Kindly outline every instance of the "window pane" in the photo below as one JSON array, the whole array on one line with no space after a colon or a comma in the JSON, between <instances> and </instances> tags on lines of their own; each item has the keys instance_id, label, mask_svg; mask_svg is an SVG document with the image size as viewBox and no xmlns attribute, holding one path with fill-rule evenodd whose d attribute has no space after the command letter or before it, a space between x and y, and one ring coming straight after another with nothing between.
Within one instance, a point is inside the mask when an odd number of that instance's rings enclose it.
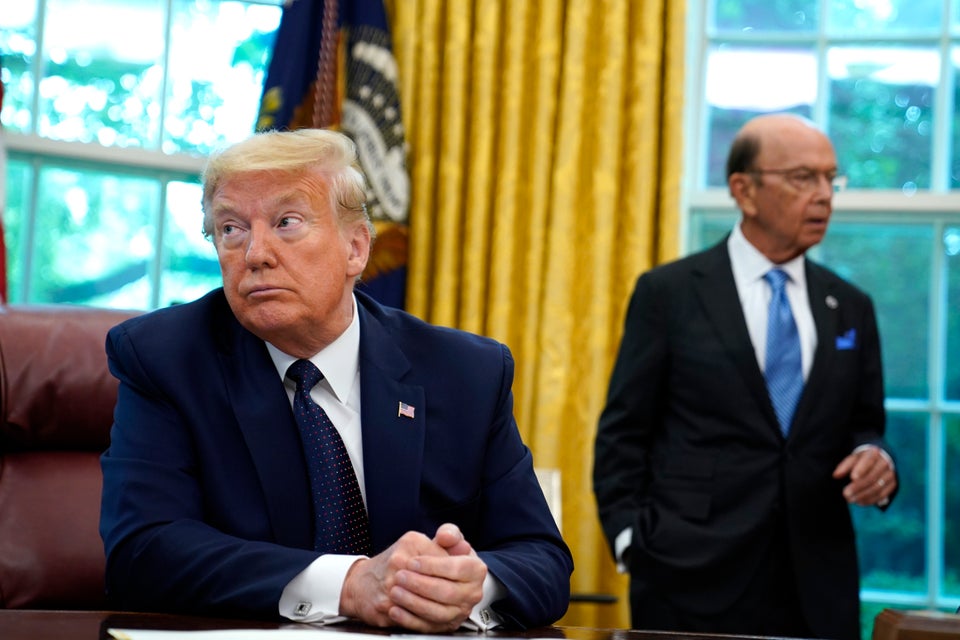
<instances>
[{"instance_id":1,"label":"window pane","mask_svg":"<svg viewBox=\"0 0 960 640\"><path fill-rule=\"evenodd\" d=\"M832 0L828 3L828 29L834 31L851 32L863 36L921 30L939 30L943 8L942 0Z\"/></svg>"},{"instance_id":2,"label":"window pane","mask_svg":"<svg viewBox=\"0 0 960 640\"><path fill-rule=\"evenodd\" d=\"M164 248L164 269L161 275L161 287L160 306L190 301L223 284L213 244L202 235L201 187L198 183L172 182L167 187L167 210Z\"/></svg>"},{"instance_id":3,"label":"window pane","mask_svg":"<svg viewBox=\"0 0 960 640\"><path fill-rule=\"evenodd\" d=\"M61 140L95 142L108 146L134 146L157 149L163 77L162 61L164 46L165 0L141 0L135 3L118 0L103 0L93 3L83 0L47 0L43 61L45 68L39 89L40 99L38 129L39 135Z\"/></svg>"},{"instance_id":4,"label":"window pane","mask_svg":"<svg viewBox=\"0 0 960 640\"><path fill-rule=\"evenodd\" d=\"M960 597L960 416L953 415L945 419L945 449L946 453L944 487L945 500L944 511L945 515L943 532L945 545L943 590L945 595L952 597Z\"/></svg>"},{"instance_id":5,"label":"window pane","mask_svg":"<svg viewBox=\"0 0 960 640\"><path fill-rule=\"evenodd\" d=\"M951 157L949 161L950 172L949 177L949 189L960 189L960 47L953 47L950 51L951 74L953 81L953 111L950 120L951 144ZM960 8L960 2L956 5Z\"/></svg>"},{"instance_id":6,"label":"window pane","mask_svg":"<svg viewBox=\"0 0 960 640\"><path fill-rule=\"evenodd\" d=\"M739 215L731 205L729 211L710 215L703 211L695 211L691 213L690 232L690 251L697 251L714 245L722 240L733 228L739 219Z\"/></svg>"},{"instance_id":7,"label":"window pane","mask_svg":"<svg viewBox=\"0 0 960 640\"><path fill-rule=\"evenodd\" d=\"M829 79L830 109L829 133L836 146L841 169L849 178L851 188L883 188L902 189L908 193L930 186L933 108L939 73L939 55L935 50L905 47L836 47L829 50L827 59Z\"/></svg>"},{"instance_id":8,"label":"window pane","mask_svg":"<svg viewBox=\"0 0 960 640\"><path fill-rule=\"evenodd\" d=\"M865 589L876 589L926 593L926 581L924 577L926 508L925 493L927 482L927 418L926 414L890 413L888 417L886 438L895 454L900 485L896 498L886 512L870 507L851 507L857 532L857 543L861 568L861 586Z\"/></svg>"},{"instance_id":9,"label":"window pane","mask_svg":"<svg viewBox=\"0 0 960 640\"><path fill-rule=\"evenodd\" d=\"M4 88L4 98L0 117L5 128L13 131L27 132L33 122L30 103L35 85L33 76L30 72L36 52L36 7L34 2L24 0L19 2L7 2L0 13L0 77Z\"/></svg>"},{"instance_id":10,"label":"window pane","mask_svg":"<svg viewBox=\"0 0 960 640\"><path fill-rule=\"evenodd\" d=\"M944 232L943 245L945 254L946 274L946 304L947 322L945 355L946 363L944 396L949 400L960 401L960 310L960 262L960 227L950 227Z\"/></svg>"},{"instance_id":11,"label":"window pane","mask_svg":"<svg viewBox=\"0 0 960 640\"><path fill-rule=\"evenodd\" d=\"M170 73L163 148L166 153L193 152L205 155L215 148L249 135L254 130L265 72L273 42L273 34L279 25L282 7L255 5L232 1L199 3L194 0L175 0L170 57Z\"/></svg>"},{"instance_id":12,"label":"window pane","mask_svg":"<svg viewBox=\"0 0 960 640\"><path fill-rule=\"evenodd\" d=\"M706 100L708 110L708 145L706 151L706 185L721 186L726 184L725 171L726 156L735 133L749 118L771 111L790 111L808 117L812 115L812 106L817 96L817 62L815 52L805 48L781 48L759 49L721 45L712 47L708 53L706 80Z\"/></svg>"},{"instance_id":13,"label":"window pane","mask_svg":"<svg viewBox=\"0 0 960 640\"><path fill-rule=\"evenodd\" d=\"M714 0L711 4L714 28L720 30L743 31L747 30L759 32L768 31L815 31L818 23L818 0Z\"/></svg>"},{"instance_id":14,"label":"window pane","mask_svg":"<svg viewBox=\"0 0 960 640\"><path fill-rule=\"evenodd\" d=\"M870 294L875 303L881 337L886 393L889 398L925 399L928 395L927 355L928 351L928 313L930 305L931 248L935 245L933 228L929 225L848 223L834 217L825 239L813 252L815 257ZM896 260L878 259L883 256L897 256Z\"/></svg>"},{"instance_id":15,"label":"window pane","mask_svg":"<svg viewBox=\"0 0 960 640\"><path fill-rule=\"evenodd\" d=\"M149 268L153 260L156 237L152 213L159 210L159 187L156 180L67 168L46 168L41 171L34 249L34 264L31 271L29 301L44 303L60 302L112 307L147 309L150 301Z\"/></svg>"}]
</instances>

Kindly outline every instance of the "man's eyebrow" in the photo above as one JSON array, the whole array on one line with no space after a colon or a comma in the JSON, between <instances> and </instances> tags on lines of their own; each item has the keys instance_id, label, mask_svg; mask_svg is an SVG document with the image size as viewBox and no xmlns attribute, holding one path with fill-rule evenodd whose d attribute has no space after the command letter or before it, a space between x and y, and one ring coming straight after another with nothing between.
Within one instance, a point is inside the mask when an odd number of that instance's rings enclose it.
<instances>
[{"instance_id":1,"label":"man's eyebrow","mask_svg":"<svg viewBox=\"0 0 960 640\"><path fill-rule=\"evenodd\" d=\"M310 199L309 195L301 190L294 189L270 200L269 204L273 206L286 206L292 204L309 203ZM236 213L239 209L230 201L221 201L216 201L212 208L212 214L219 215Z\"/></svg>"},{"instance_id":2,"label":"man's eyebrow","mask_svg":"<svg viewBox=\"0 0 960 640\"><path fill-rule=\"evenodd\" d=\"M785 169L785 171L805 171L817 173L825 173L838 172L839 170L837 166L833 166L823 169L812 167L808 165L799 165L789 169Z\"/></svg>"},{"instance_id":3,"label":"man's eyebrow","mask_svg":"<svg viewBox=\"0 0 960 640\"><path fill-rule=\"evenodd\" d=\"M216 215L230 214L235 212L235 207L229 203L225 203L221 201L217 201L213 204L211 214Z\"/></svg>"}]
</instances>

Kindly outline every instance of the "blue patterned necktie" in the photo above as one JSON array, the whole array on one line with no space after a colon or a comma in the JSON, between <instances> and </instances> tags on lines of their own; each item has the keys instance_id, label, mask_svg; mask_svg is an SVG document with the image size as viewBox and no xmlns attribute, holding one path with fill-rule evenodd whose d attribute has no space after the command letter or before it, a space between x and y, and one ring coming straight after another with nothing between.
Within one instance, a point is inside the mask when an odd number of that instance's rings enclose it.
<instances>
[{"instance_id":1,"label":"blue patterned necktie","mask_svg":"<svg viewBox=\"0 0 960 640\"><path fill-rule=\"evenodd\" d=\"M785 290L785 285L788 279L787 273L779 269L773 269L763 276L772 290L768 319L766 349L765 377L770 397L776 413L783 435L787 435L793 418L794 412L803 388L800 341L796 325Z\"/></svg>"},{"instance_id":2,"label":"blue patterned necktie","mask_svg":"<svg viewBox=\"0 0 960 640\"><path fill-rule=\"evenodd\" d=\"M354 555L371 555L371 547L368 518L354 469L341 437L322 408L311 399L310 391L324 376L309 360L298 360L287 370L287 376L296 382L293 406L295 416L300 432L310 476L315 516L315 550L320 552Z\"/></svg>"}]
</instances>

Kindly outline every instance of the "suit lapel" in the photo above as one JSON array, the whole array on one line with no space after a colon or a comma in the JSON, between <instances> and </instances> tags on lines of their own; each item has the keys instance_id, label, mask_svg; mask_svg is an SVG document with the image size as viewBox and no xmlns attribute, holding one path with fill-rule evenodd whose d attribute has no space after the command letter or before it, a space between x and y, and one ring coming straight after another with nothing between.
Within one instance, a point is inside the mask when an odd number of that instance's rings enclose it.
<instances>
[{"instance_id":1,"label":"suit lapel","mask_svg":"<svg viewBox=\"0 0 960 640\"><path fill-rule=\"evenodd\" d=\"M798 405L792 431L801 428L813 405L810 398L822 397L821 388L829 378L829 373L835 352L835 341L837 333L837 311L840 303L837 292L822 276L818 267L808 259L805 263L808 299L817 335L817 344L811 369Z\"/></svg>"},{"instance_id":2,"label":"suit lapel","mask_svg":"<svg viewBox=\"0 0 960 640\"><path fill-rule=\"evenodd\" d=\"M772 429L779 433L779 427L761 370L757 362L755 349L751 341L733 275L725 239L712 249L703 254L703 259L697 262L693 269L696 294L701 302L704 314L715 328L719 340L740 373L757 404L764 412Z\"/></svg>"},{"instance_id":3,"label":"suit lapel","mask_svg":"<svg viewBox=\"0 0 960 640\"><path fill-rule=\"evenodd\" d=\"M286 392L263 342L241 327L232 314L223 314L222 324L214 331L223 334L220 361L228 400L247 446L264 493L264 499L277 542L283 545L308 549L313 547L313 526L311 509L303 507L312 503L309 491L309 482L297 429Z\"/></svg>"},{"instance_id":4,"label":"suit lapel","mask_svg":"<svg viewBox=\"0 0 960 640\"><path fill-rule=\"evenodd\" d=\"M418 508L427 407L423 387L402 382L403 376L410 370L410 363L376 313L366 308L369 303L358 293L361 332L360 347L360 363L363 461L368 512L375 515L371 520L371 535L375 554L386 548L407 531L416 528L412 516ZM413 413L412 417L400 413L400 402L405 403Z\"/></svg>"}]
</instances>

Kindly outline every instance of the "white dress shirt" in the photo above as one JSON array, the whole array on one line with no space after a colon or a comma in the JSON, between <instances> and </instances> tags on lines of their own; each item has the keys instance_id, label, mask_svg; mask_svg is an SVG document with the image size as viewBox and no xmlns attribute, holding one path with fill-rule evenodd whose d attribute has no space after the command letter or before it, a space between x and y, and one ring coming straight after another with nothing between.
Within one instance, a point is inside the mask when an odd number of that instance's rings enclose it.
<instances>
[{"instance_id":1,"label":"white dress shirt","mask_svg":"<svg viewBox=\"0 0 960 640\"><path fill-rule=\"evenodd\" d=\"M771 262L744 237L738 223L729 236L728 247L733 275L749 333L761 371L765 370L768 309L772 294L770 286L763 278L766 273L776 267L784 271L789 277L784 287L797 326L801 347L801 357L804 382L808 378L817 344L817 335L807 293L805 274L805 257L801 255L785 263L777 265Z\"/></svg>"},{"instance_id":2,"label":"white dress shirt","mask_svg":"<svg viewBox=\"0 0 960 640\"><path fill-rule=\"evenodd\" d=\"M311 397L327 414L343 441L356 474L362 496L366 505L361 428L361 406L359 356L360 330L356 298L353 298L353 319L345 331L332 343L309 359L322 373L324 378L310 390ZM329 623L344 621L346 617L339 615L339 603L344 580L352 564L365 556L323 554L288 583L281 595L278 607L281 616L300 622ZM464 625L469 628L483 630L501 625L501 619L489 609L490 604L505 594L505 587L489 573L483 585L483 598L473 610L469 619ZM292 407L296 384L286 376L286 371L297 359L266 342L267 349L284 384Z\"/></svg>"}]
</instances>

